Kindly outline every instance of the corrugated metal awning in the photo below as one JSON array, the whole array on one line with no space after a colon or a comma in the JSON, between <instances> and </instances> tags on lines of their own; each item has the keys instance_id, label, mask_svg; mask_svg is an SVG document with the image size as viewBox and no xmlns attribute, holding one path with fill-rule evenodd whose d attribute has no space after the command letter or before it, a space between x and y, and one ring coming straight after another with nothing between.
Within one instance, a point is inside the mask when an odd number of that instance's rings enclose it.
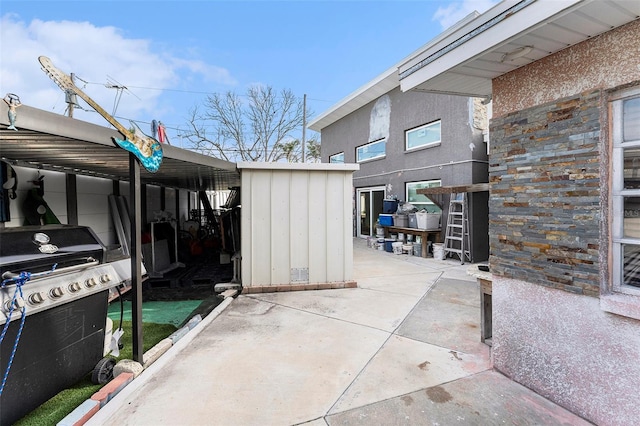
<instances>
[{"instance_id":1,"label":"corrugated metal awning","mask_svg":"<svg viewBox=\"0 0 640 426\"><path fill-rule=\"evenodd\" d=\"M121 181L129 181L129 153L113 144L111 137L123 138L118 131L23 105L17 109L16 131L5 129L8 124L7 106L3 101L0 105L0 156L14 165L73 174L92 176ZM240 185L240 175L234 163L164 144L164 158L159 170L153 174L141 168L141 183L191 191L208 190L223 190Z\"/></svg>"}]
</instances>

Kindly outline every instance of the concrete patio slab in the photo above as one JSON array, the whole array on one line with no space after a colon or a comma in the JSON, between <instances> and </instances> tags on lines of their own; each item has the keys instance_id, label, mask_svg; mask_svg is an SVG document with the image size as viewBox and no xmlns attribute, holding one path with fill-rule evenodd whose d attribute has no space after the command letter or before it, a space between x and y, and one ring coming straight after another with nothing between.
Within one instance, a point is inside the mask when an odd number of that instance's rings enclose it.
<instances>
[{"instance_id":1,"label":"concrete patio slab","mask_svg":"<svg viewBox=\"0 0 640 426\"><path fill-rule=\"evenodd\" d=\"M331 426L374 425L487 425L567 425L578 426L591 424L496 372L488 371L457 380L453 382L429 388L341 413L327 416L326 421Z\"/></svg>"},{"instance_id":2,"label":"concrete patio slab","mask_svg":"<svg viewBox=\"0 0 640 426\"><path fill-rule=\"evenodd\" d=\"M391 277L387 276L362 278L358 279L357 284L358 288L382 291L402 294L420 297L426 293L433 285L437 279L441 276L441 272L426 272L415 274L397 274Z\"/></svg>"},{"instance_id":3,"label":"concrete patio slab","mask_svg":"<svg viewBox=\"0 0 640 426\"><path fill-rule=\"evenodd\" d=\"M479 287L476 282L441 278L438 282L420 302L399 328L397 334L420 341L466 353L488 354L489 350L488 346L480 342L478 337L480 333L480 312Z\"/></svg>"},{"instance_id":4,"label":"concrete patio slab","mask_svg":"<svg viewBox=\"0 0 640 426\"><path fill-rule=\"evenodd\" d=\"M366 247L366 242L355 239L354 244L354 268L360 288L241 295L214 319L206 323L191 340L178 351L170 351L172 358L162 361L163 368L144 372L93 417L86 425L285 425L304 424L312 426L340 425L507 424L586 424L584 421L491 369L489 347L479 342L479 292L475 279L466 275L468 264L380 252Z\"/></svg>"},{"instance_id":5,"label":"concrete patio slab","mask_svg":"<svg viewBox=\"0 0 640 426\"><path fill-rule=\"evenodd\" d=\"M392 292L384 292L365 289L338 289L334 290L311 291L282 293L271 293L249 296L265 301L325 316L390 332L398 327L416 304L416 297ZM414 284L419 288L427 287L424 281Z\"/></svg>"},{"instance_id":6,"label":"concrete patio slab","mask_svg":"<svg viewBox=\"0 0 640 426\"><path fill-rule=\"evenodd\" d=\"M388 333L246 297L237 299L215 322L215 326L202 331L198 337L162 375L154 377L135 395L130 396L124 405L128 407L104 423L114 425L194 425L215 424L262 425L274 422L281 424L294 424L323 417L335 401L387 339Z\"/></svg>"},{"instance_id":7,"label":"concrete patio slab","mask_svg":"<svg viewBox=\"0 0 640 426\"><path fill-rule=\"evenodd\" d=\"M452 381L490 368L490 362L488 356L458 353L448 349L393 335L384 345L331 410L329 414L343 411L406 394L421 389Z\"/></svg>"}]
</instances>

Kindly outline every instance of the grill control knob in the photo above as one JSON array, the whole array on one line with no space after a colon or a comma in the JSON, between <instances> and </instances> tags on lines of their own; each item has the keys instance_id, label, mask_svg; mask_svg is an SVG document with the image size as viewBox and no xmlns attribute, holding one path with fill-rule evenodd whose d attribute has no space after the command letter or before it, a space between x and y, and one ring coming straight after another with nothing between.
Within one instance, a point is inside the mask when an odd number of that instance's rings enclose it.
<instances>
[{"instance_id":1,"label":"grill control knob","mask_svg":"<svg viewBox=\"0 0 640 426\"><path fill-rule=\"evenodd\" d=\"M91 288L97 285L98 284L95 278L92 277L92 278L87 279L85 282L85 284L87 288Z\"/></svg>"},{"instance_id":2,"label":"grill control knob","mask_svg":"<svg viewBox=\"0 0 640 426\"><path fill-rule=\"evenodd\" d=\"M23 308L25 304L24 299L20 298L22 297L17 296L14 303L13 304L14 312ZM12 301L6 301L4 305L4 309L7 313L11 310L12 306Z\"/></svg>"},{"instance_id":3,"label":"grill control knob","mask_svg":"<svg viewBox=\"0 0 640 426\"><path fill-rule=\"evenodd\" d=\"M109 274L102 274L100 278L100 282L103 284L105 284L111 281L111 278Z\"/></svg>"},{"instance_id":4,"label":"grill control knob","mask_svg":"<svg viewBox=\"0 0 640 426\"><path fill-rule=\"evenodd\" d=\"M59 298L63 296L64 294L62 287L55 287L51 289L50 288L49 294L51 298Z\"/></svg>"},{"instance_id":5,"label":"grill control knob","mask_svg":"<svg viewBox=\"0 0 640 426\"><path fill-rule=\"evenodd\" d=\"M45 300L44 296L42 292L37 292L30 294L28 297L28 302L33 305L36 305L41 303L45 301Z\"/></svg>"},{"instance_id":6,"label":"grill control knob","mask_svg":"<svg viewBox=\"0 0 640 426\"><path fill-rule=\"evenodd\" d=\"M68 290L73 293L77 292L81 290L81 286L80 283L76 282L73 282L68 285Z\"/></svg>"}]
</instances>

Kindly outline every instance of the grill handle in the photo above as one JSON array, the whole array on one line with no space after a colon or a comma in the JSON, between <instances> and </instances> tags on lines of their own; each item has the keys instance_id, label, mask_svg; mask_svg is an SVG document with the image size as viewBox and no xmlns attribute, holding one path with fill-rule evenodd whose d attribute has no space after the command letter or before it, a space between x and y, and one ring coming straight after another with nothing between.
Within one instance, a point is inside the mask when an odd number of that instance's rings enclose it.
<instances>
[{"instance_id":1,"label":"grill handle","mask_svg":"<svg viewBox=\"0 0 640 426\"><path fill-rule=\"evenodd\" d=\"M57 269L49 271L40 272L31 274L31 279L32 279L44 276L53 276L85 269L89 267L94 266L99 264L99 260L92 257L88 257L83 259L87 262L85 263L71 266ZM15 273L11 271L7 271L2 274L2 280L18 278L20 275L20 273Z\"/></svg>"}]
</instances>

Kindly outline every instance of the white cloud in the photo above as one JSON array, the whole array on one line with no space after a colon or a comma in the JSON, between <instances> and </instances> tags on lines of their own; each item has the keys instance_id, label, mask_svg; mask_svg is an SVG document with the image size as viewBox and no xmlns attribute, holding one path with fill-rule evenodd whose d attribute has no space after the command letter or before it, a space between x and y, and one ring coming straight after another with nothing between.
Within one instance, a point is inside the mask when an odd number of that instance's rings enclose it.
<instances>
[{"instance_id":1,"label":"white cloud","mask_svg":"<svg viewBox=\"0 0 640 426\"><path fill-rule=\"evenodd\" d=\"M439 22L443 30L447 29L471 13L475 11L479 12L481 14L483 13L499 2L499 0L464 0L462 1L451 2L447 7L439 7L437 11L434 14L432 20Z\"/></svg>"},{"instance_id":2,"label":"white cloud","mask_svg":"<svg viewBox=\"0 0 640 426\"><path fill-rule=\"evenodd\" d=\"M172 61L173 65L177 68L182 68L194 73L200 74L206 81L225 84L231 86L232 86L238 83L231 75L227 69L220 67L211 65L199 60L192 60L173 58Z\"/></svg>"},{"instance_id":3,"label":"white cloud","mask_svg":"<svg viewBox=\"0 0 640 426\"><path fill-rule=\"evenodd\" d=\"M86 85L78 79L76 84L107 111L112 112L118 90L104 86L110 81L130 86L131 93L124 91L117 110L117 116L146 120L157 117L158 111L171 112L167 101L163 101L161 89L176 88L184 80L190 78L199 79L225 85L233 85L235 81L226 69L207 64L202 61L175 57L165 52L154 52L151 40L127 38L123 31L113 26L98 27L88 22L54 21L44 21L36 19L28 23L20 20L16 15L6 14L0 18L0 97L9 92L17 94L25 105L63 114L66 107L63 92L41 71L38 56L49 56L54 65L66 73L74 73L77 77L90 83ZM107 124L96 113L79 111L73 115L80 119L100 124Z\"/></svg>"}]
</instances>

